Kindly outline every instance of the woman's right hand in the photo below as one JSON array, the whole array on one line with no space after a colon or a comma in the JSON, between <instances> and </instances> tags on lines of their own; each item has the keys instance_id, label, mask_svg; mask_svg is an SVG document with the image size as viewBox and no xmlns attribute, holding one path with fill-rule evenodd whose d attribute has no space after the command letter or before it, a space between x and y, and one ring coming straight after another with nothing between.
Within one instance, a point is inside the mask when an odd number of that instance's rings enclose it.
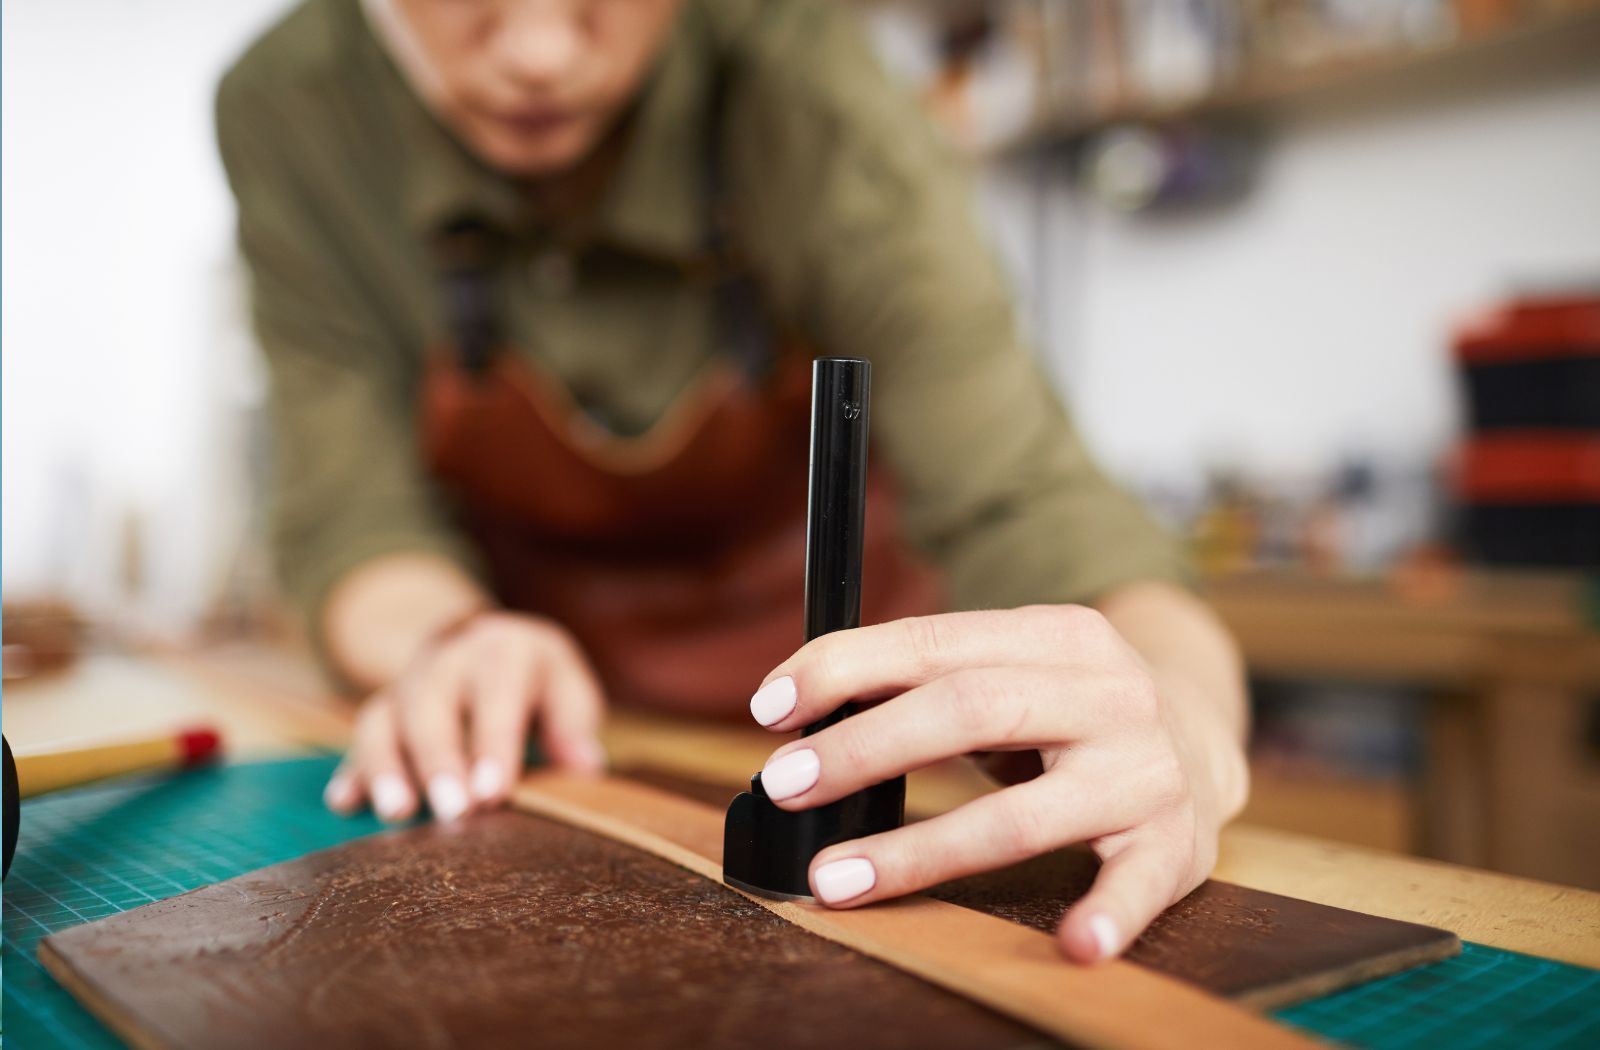
<instances>
[{"instance_id":1,"label":"woman's right hand","mask_svg":"<svg viewBox=\"0 0 1600 1050\"><path fill-rule=\"evenodd\" d=\"M349 815L369 802L381 820L400 821L415 815L423 792L436 819L449 822L478 807L492 807L503 803L522 772L525 741L535 721L546 757L554 765L581 772L600 772L605 760L598 736L604 705L601 687L578 643L565 629L547 619L515 613L484 611L424 645L400 676L365 700L357 719L353 745L325 788L324 798L330 809Z\"/></svg>"}]
</instances>

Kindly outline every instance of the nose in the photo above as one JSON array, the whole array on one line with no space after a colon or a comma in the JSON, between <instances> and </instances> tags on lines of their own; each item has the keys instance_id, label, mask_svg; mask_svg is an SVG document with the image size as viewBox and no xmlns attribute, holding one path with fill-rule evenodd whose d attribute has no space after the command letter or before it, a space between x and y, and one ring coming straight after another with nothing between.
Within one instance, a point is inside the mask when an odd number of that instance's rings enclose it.
<instances>
[{"instance_id":1,"label":"nose","mask_svg":"<svg viewBox=\"0 0 1600 1050\"><path fill-rule=\"evenodd\" d=\"M511 78L526 86L548 87L564 80L576 66L581 53L582 32L580 9L582 5L571 0L514 0L507 5L491 46L493 61Z\"/></svg>"}]
</instances>

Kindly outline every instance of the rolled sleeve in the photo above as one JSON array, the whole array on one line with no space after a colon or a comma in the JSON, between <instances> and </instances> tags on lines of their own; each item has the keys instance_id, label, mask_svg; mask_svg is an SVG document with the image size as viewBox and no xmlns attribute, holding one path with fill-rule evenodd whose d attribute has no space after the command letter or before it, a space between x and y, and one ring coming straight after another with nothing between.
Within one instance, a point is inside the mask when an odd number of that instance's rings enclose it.
<instances>
[{"instance_id":1,"label":"rolled sleeve","mask_svg":"<svg viewBox=\"0 0 1600 1050\"><path fill-rule=\"evenodd\" d=\"M739 109L735 175L745 247L787 318L827 353L869 358L875 365L874 439L899 481L909 535L944 571L955 608L1088 601L1122 584L1151 579L1186 581L1189 573L1177 546L1138 503L1098 470L1018 330L1011 291L976 222L974 197L964 171L912 101L883 75L852 19L823 5L795 5L791 26L769 26L771 47L756 48ZM801 62L782 41L786 32L806 41Z\"/></svg>"},{"instance_id":2,"label":"rolled sleeve","mask_svg":"<svg viewBox=\"0 0 1600 1050\"><path fill-rule=\"evenodd\" d=\"M238 244L250 268L254 327L269 368L273 449L271 528L276 567L286 590L316 632L327 597L341 577L365 561L390 552L427 552L442 556L475 573L477 561L453 526L445 502L420 467L414 421L414 359L383 324L381 309L362 295L359 271L329 232L339 227L318 215L327 208L298 169L295 135L279 98L231 75L223 80L217 99L217 135L225 168L238 205Z\"/></svg>"}]
</instances>

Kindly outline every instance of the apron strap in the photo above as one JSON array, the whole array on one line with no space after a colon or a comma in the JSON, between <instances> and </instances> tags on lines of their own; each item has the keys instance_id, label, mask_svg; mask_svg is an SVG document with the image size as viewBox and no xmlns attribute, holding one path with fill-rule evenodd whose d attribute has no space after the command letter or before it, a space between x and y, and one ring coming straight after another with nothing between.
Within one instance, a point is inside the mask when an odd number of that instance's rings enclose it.
<instances>
[{"instance_id":1,"label":"apron strap","mask_svg":"<svg viewBox=\"0 0 1600 1050\"><path fill-rule=\"evenodd\" d=\"M760 291L748 266L738 264L734 245L724 151L727 138L726 127L734 74L735 59L730 54L719 57L713 66L710 93L711 103L703 156L704 191L709 219L706 254L714 263L715 282L713 293L721 345L752 383L758 384L769 376L775 360L775 340Z\"/></svg>"},{"instance_id":2,"label":"apron strap","mask_svg":"<svg viewBox=\"0 0 1600 1050\"><path fill-rule=\"evenodd\" d=\"M500 238L482 219L460 218L448 225L438 237L438 252L447 321L454 336L460 365L465 373L474 378L481 377L487 369L500 334L491 277L500 253Z\"/></svg>"}]
</instances>

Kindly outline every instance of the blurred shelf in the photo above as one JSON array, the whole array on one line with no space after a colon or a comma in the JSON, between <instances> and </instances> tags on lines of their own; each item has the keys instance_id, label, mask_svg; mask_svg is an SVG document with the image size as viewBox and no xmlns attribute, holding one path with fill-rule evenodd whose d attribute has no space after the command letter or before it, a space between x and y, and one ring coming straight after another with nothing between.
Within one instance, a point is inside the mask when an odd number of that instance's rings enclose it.
<instances>
[{"instance_id":1,"label":"blurred shelf","mask_svg":"<svg viewBox=\"0 0 1600 1050\"><path fill-rule=\"evenodd\" d=\"M1294 101L1344 99L1429 78L1480 78L1486 83L1518 78L1549 65L1589 69L1600 42L1600 0L1456 0L1433 38L1406 39L1360 44L1351 30L1289 20L1294 13L1280 10L1270 17L1253 8L1239 12L1240 25L1192 42L1193 47L1210 48L1211 82L1163 95L1141 80L1139 69L1155 68L1128 40L1141 40L1150 30L1129 18L1152 18L1151 10L1102 0L1070 5L1053 0L850 0L862 9L918 8L944 38L945 55L917 89L958 146L976 156L994 156L1039 144L1074 142L1109 128L1130 125L1171 125L1205 119L1251 118ZM1002 74L985 67L979 56L996 39L1014 68ZM1367 27L1367 32L1400 35L1398 27ZM1022 78L1032 82L1031 94L1018 89Z\"/></svg>"},{"instance_id":2,"label":"blurred shelf","mask_svg":"<svg viewBox=\"0 0 1600 1050\"><path fill-rule=\"evenodd\" d=\"M1393 681L1432 687L1470 688L1505 679L1539 686L1600 692L1600 631L1585 621L1587 597L1594 585L1575 573L1466 572L1447 593L1426 600L1406 596L1386 581L1321 577L1281 572L1250 573L1207 581L1203 592L1239 639L1252 672L1265 675Z\"/></svg>"},{"instance_id":3,"label":"blurred shelf","mask_svg":"<svg viewBox=\"0 0 1600 1050\"><path fill-rule=\"evenodd\" d=\"M1464 30L1452 40L1435 45L1393 48L1333 59L1299 68L1271 68L1248 73L1201 96L1174 101L1130 99L1093 112L1064 115L1043 121L1037 135L1073 138L1119 124L1169 123L1254 109L1301 96L1330 91L1468 60L1493 52L1515 49L1530 42L1554 38L1582 27L1600 27L1600 0L1572 0L1555 8L1476 30Z\"/></svg>"}]
</instances>

